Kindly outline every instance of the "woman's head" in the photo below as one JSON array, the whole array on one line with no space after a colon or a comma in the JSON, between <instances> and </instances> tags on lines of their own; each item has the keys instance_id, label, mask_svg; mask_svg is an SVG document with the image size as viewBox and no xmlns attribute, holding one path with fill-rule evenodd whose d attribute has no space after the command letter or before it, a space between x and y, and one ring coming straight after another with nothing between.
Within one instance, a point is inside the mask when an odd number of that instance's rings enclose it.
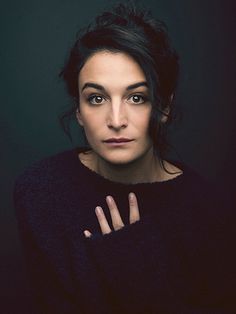
<instances>
[{"instance_id":1,"label":"woman's head","mask_svg":"<svg viewBox=\"0 0 236 314\"><path fill-rule=\"evenodd\" d=\"M163 23L153 18L149 11L139 9L130 3L128 4L121 4L117 6L110 12L105 12L96 18L95 22L91 24L80 34L71 50L68 60L60 74L66 82L67 89L69 94L73 100L73 107L62 116L62 121L74 114L80 106L80 96L78 86L78 80L80 72L90 57L100 51L109 51L115 53L119 52L127 54L139 65L143 72L147 83L149 98L152 107L149 124L149 135L152 141L154 147L159 156L162 156L166 148L165 132L165 127L172 119L172 107L178 76L178 56L170 44L166 29Z\"/></svg>"}]
</instances>

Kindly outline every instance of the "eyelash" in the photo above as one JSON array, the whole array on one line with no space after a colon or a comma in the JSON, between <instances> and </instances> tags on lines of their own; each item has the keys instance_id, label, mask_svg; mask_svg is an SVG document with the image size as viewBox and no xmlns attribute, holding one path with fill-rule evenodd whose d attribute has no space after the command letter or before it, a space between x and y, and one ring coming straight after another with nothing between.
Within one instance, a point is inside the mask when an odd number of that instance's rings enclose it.
<instances>
[{"instance_id":1,"label":"eyelash","mask_svg":"<svg viewBox=\"0 0 236 314\"><path fill-rule=\"evenodd\" d=\"M106 99L105 97L97 94L94 94L90 96L87 99L87 101L92 105L98 105L102 104L102 102L100 103L95 103L91 102L97 97L101 97L100 98ZM142 98L142 102L132 102L135 104L142 104L146 102L147 100L148 102L148 98L146 96L138 94L134 94L128 97L130 98L127 99L133 98L131 97L138 96L140 98Z\"/></svg>"}]
</instances>

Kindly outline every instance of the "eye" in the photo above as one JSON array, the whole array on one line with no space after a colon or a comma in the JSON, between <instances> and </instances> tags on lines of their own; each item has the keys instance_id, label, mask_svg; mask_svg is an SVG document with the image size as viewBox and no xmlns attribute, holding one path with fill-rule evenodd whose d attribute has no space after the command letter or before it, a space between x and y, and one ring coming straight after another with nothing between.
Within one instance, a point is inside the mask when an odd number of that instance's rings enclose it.
<instances>
[{"instance_id":1,"label":"eye","mask_svg":"<svg viewBox=\"0 0 236 314\"><path fill-rule=\"evenodd\" d=\"M88 99L87 99L90 104L99 105L97 104L102 104L105 99L103 96L97 95L90 95L92 96L88 97Z\"/></svg>"},{"instance_id":2,"label":"eye","mask_svg":"<svg viewBox=\"0 0 236 314\"><path fill-rule=\"evenodd\" d=\"M147 97L146 97L142 95L136 94L133 95L128 98L129 101L130 99L132 103L138 104L142 104L146 102L147 101Z\"/></svg>"}]
</instances>

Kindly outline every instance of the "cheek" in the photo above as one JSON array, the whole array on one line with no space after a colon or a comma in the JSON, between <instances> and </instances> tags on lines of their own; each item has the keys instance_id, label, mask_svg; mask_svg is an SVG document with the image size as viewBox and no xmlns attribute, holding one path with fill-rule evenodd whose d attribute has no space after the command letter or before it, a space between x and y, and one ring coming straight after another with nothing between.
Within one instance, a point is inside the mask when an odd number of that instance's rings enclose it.
<instances>
[{"instance_id":1,"label":"cheek","mask_svg":"<svg viewBox=\"0 0 236 314\"><path fill-rule=\"evenodd\" d=\"M92 114L83 119L83 127L87 138L90 140L96 139L99 135L101 127L103 124L101 120L100 122L99 115L95 114Z\"/></svg>"},{"instance_id":2,"label":"cheek","mask_svg":"<svg viewBox=\"0 0 236 314\"><path fill-rule=\"evenodd\" d=\"M78 121L84 128L85 129L93 129L99 123L97 123L99 116L99 115L93 113L87 110L85 110L82 108L78 117Z\"/></svg>"},{"instance_id":3,"label":"cheek","mask_svg":"<svg viewBox=\"0 0 236 314\"><path fill-rule=\"evenodd\" d=\"M144 131L148 130L150 121L150 114L151 116L150 110L147 110L143 112L136 113L136 117L135 115L133 122L134 120L134 122L140 130Z\"/></svg>"}]
</instances>

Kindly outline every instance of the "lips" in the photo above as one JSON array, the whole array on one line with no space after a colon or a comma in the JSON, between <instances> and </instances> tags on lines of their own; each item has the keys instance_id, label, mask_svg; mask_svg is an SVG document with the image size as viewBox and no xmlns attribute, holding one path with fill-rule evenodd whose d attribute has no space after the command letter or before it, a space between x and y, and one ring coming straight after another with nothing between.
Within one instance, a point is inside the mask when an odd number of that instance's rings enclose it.
<instances>
[{"instance_id":1,"label":"lips","mask_svg":"<svg viewBox=\"0 0 236 314\"><path fill-rule=\"evenodd\" d=\"M110 139L104 140L104 142L109 143L121 143L134 141L132 139L124 138L108 138Z\"/></svg>"}]
</instances>

